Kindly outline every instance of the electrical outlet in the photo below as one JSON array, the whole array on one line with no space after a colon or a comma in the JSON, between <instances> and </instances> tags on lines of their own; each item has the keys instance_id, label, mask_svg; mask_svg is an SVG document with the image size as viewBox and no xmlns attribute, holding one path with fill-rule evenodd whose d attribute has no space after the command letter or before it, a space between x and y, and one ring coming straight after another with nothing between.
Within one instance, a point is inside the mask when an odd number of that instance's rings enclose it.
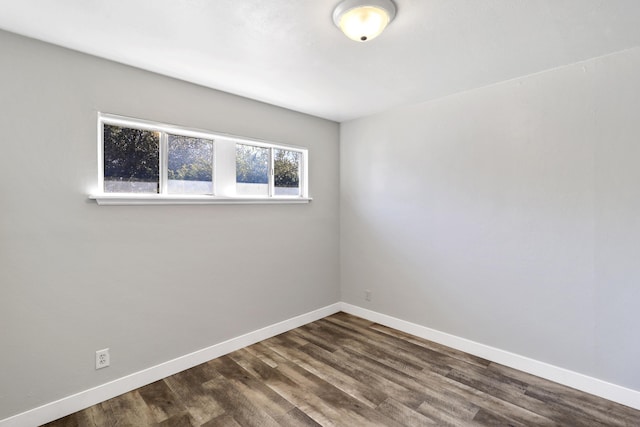
<instances>
[{"instance_id":1,"label":"electrical outlet","mask_svg":"<svg viewBox=\"0 0 640 427\"><path fill-rule=\"evenodd\" d=\"M96 370L104 368L109 366L110 364L110 355L109 350L108 348L96 351L95 360Z\"/></svg>"},{"instance_id":2,"label":"electrical outlet","mask_svg":"<svg viewBox=\"0 0 640 427\"><path fill-rule=\"evenodd\" d=\"M365 292L365 300L367 301L371 301L372 295L372 294L371 290L367 289Z\"/></svg>"}]
</instances>

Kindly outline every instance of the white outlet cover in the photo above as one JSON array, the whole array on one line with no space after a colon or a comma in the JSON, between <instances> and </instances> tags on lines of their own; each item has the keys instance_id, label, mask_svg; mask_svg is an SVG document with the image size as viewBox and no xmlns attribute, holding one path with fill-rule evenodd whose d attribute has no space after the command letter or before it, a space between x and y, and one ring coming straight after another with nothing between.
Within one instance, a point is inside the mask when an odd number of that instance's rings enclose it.
<instances>
[{"instance_id":1,"label":"white outlet cover","mask_svg":"<svg viewBox=\"0 0 640 427\"><path fill-rule=\"evenodd\" d=\"M96 369L101 369L109 366L110 364L110 355L109 350L108 348L96 351L95 361Z\"/></svg>"}]
</instances>

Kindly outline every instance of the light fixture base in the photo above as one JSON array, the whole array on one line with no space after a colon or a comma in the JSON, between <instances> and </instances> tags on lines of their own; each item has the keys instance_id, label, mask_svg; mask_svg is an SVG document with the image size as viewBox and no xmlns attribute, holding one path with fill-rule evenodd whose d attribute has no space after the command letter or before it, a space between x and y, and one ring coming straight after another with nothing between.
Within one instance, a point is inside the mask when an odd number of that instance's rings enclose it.
<instances>
[{"instance_id":1,"label":"light fixture base","mask_svg":"<svg viewBox=\"0 0 640 427\"><path fill-rule=\"evenodd\" d=\"M355 41L362 42L368 41L378 36L395 17L396 13L396 7L392 0L344 0L335 7L333 14L333 18L334 24L342 30L346 36Z\"/></svg>"}]
</instances>

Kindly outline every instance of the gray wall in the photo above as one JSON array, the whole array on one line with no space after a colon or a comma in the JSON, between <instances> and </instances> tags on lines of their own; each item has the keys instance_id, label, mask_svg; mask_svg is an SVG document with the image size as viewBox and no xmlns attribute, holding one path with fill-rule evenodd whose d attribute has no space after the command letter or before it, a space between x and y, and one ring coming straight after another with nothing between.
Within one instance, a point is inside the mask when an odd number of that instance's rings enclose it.
<instances>
[{"instance_id":1,"label":"gray wall","mask_svg":"<svg viewBox=\"0 0 640 427\"><path fill-rule=\"evenodd\" d=\"M640 78L640 49L635 49L441 99L341 124L341 275L343 301L634 389L640 391L640 341L638 337L640 289L640 140ZM372 302L365 302L365 289L372 290Z\"/></svg>"},{"instance_id":2,"label":"gray wall","mask_svg":"<svg viewBox=\"0 0 640 427\"><path fill-rule=\"evenodd\" d=\"M339 301L338 217L338 124L211 90L6 33L0 32L0 290L0 419L289 318ZM97 111L246 136L308 147L310 158L310 192L315 201L308 205L100 206L86 198L97 184ZM111 368L94 371L94 351L106 347L111 348Z\"/></svg>"}]
</instances>

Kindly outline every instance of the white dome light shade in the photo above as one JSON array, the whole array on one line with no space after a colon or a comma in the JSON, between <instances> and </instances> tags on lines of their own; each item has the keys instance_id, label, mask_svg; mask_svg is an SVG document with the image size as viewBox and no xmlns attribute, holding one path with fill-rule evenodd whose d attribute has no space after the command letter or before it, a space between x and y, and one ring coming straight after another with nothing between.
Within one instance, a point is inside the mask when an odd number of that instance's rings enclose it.
<instances>
[{"instance_id":1,"label":"white dome light shade","mask_svg":"<svg viewBox=\"0 0 640 427\"><path fill-rule=\"evenodd\" d=\"M344 0L334 10L333 17L334 23L343 31L346 36L355 41L362 42L371 40L378 36L395 17L396 9L394 3L390 0Z\"/></svg>"}]
</instances>

